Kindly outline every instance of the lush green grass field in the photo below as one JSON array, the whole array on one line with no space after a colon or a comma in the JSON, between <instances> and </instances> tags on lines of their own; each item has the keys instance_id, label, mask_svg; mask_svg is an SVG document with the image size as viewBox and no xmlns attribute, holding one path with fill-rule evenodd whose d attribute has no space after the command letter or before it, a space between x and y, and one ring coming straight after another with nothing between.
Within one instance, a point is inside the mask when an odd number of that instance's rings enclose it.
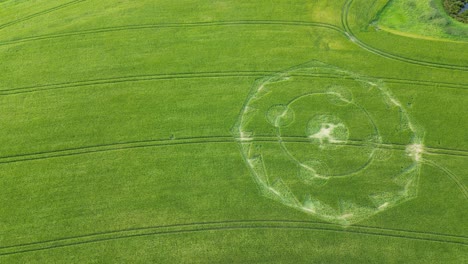
<instances>
[{"instance_id":1,"label":"lush green grass field","mask_svg":"<svg viewBox=\"0 0 468 264\"><path fill-rule=\"evenodd\" d=\"M0 3L0 188L0 263L404 263L463 263L468 257L468 199L467 195L468 175L468 71L467 42L435 41L375 30L372 24L388 4L387 0L227 1L175 1L7 0ZM323 116L336 115L347 127L345 148L328 148L312 140L315 132L309 126L315 112ZM370 148L375 160L358 175L338 180L336 190L333 175L323 187L298 180L297 175L316 177L334 170L343 171L357 166L359 156ZM377 193L402 191L387 178L405 174L407 163L417 163L413 181L403 190L417 190L392 204L392 197L383 195L389 206L368 198ZM342 107L348 90L357 113L373 120L381 138L377 141L356 115ZM319 155L331 165L324 172L299 170L303 159L309 161ZM330 204L336 215L328 217L315 201L318 197ZM322 93L318 98L291 101L305 93ZM356 222L346 220L350 212L361 212L366 210ZM294 116L285 112L275 115L279 104L294 110ZM288 159L288 150L297 154L297 164ZM359 210L348 203L352 200L360 206ZM262 183L263 171L270 179ZM421 151L412 151L416 141Z\"/></svg>"}]
</instances>

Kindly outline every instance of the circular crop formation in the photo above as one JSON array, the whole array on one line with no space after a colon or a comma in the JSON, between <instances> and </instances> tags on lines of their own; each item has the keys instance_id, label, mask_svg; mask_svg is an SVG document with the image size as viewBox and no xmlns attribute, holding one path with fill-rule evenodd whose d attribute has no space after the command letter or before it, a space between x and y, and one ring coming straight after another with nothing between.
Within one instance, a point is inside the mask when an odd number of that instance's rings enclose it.
<instances>
[{"instance_id":1,"label":"circular crop formation","mask_svg":"<svg viewBox=\"0 0 468 264\"><path fill-rule=\"evenodd\" d=\"M423 133L414 123L402 105L384 86L382 82L318 62L311 62L258 80L254 85L244 105L233 131L240 146L242 154L262 194L283 204L313 215L325 221L347 225L354 223L413 198L417 195L419 173L423 148L422 139Z\"/></svg>"}]
</instances>

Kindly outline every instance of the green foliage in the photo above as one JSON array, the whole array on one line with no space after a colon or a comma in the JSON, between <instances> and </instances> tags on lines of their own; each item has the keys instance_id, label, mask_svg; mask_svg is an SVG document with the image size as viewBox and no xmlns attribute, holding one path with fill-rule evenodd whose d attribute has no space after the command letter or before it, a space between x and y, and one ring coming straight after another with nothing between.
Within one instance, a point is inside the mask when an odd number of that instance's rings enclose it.
<instances>
[{"instance_id":1,"label":"green foliage","mask_svg":"<svg viewBox=\"0 0 468 264\"><path fill-rule=\"evenodd\" d=\"M383 10L378 19L377 25L382 29L387 29L409 35L418 36L423 36L441 39L461 40L466 41L468 38L468 26L453 20L452 18L445 13L442 4L439 0L432 0L428 1L422 0L392 0Z\"/></svg>"},{"instance_id":2,"label":"green foliage","mask_svg":"<svg viewBox=\"0 0 468 264\"><path fill-rule=\"evenodd\" d=\"M467 0L444 0L443 5L448 14L452 17L459 21L464 23L468 23L468 13L466 12L461 12L462 9L468 2Z\"/></svg>"}]
</instances>

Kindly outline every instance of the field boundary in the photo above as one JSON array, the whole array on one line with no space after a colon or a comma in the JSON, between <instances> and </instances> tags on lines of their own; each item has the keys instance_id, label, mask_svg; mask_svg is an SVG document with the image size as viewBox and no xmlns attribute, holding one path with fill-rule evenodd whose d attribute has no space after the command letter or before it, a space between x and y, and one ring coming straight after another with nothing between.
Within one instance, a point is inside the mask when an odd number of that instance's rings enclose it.
<instances>
[{"instance_id":1,"label":"field boundary","mask_svg":"<svg viewBox=\"0 0 468 264\"><path fill-rule=\"evenodd\" d=\"M345 29L345 33L350 41L351 41L365 50L369 52L386 58L404 62L417 65L435 68L456 70L463 71L468 71L468 66L454 65L441 63L437 63L409 58L402 56L390 53L373 47L360 40L353 32L348 22L349 11L352 4L354 0L347 0L343 7L342 12L342 17L341 19L343 28Z\"/></svg>"}]
</instances>

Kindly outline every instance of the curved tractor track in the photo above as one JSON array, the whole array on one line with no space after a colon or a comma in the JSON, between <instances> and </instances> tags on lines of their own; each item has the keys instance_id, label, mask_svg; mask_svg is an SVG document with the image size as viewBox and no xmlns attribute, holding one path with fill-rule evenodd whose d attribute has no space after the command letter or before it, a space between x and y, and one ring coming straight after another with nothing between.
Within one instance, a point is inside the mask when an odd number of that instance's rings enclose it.
<instances>
[{"instance_id":1,"label":"curved tractor track","mask_svg":"<svg viewBox=\"0 0 468 264\"><path fill-rule=\"evenodd\" d=\"M330 29L344 35L346 34L341 28L331 24L317 22L297 21L271 20L241 20L237 21L222 21L202 22L180 23L143 24L139 25L125 25L121 26L107 27L75 31L53 34L48 34L23 38L21 39L9 40L0 42L0 46L10 45L29 42L75 36L82 36L94 34L99 34L111 32L128 31L149 29L170 28L183 28L204 27L227 26L269 25L284 26L291 26L314 27Z\"/></svg>"},{"instance_id":2,"label":"curved tractor track","mask_svg":"<svg viewBox=\"0 0 468 264\"><path fill-rule=\"evenodd\" d=\"M386 58L400 61L417 65L435 68L448 69L453 70L464 71L468 71L468 66L453 65L449 64L437 63L409 58L402 56L386 52L373 47L360 40L353 32L350 26L348 21L349 11L354 0L348 0L343 7L341 20L343 28L345 29L345 33L350 41L351 41L365 50L369 52Z\"/></svg>"},{"instance_id":3,"label":"curved tractor track","mask_svg":"<svg viewBox=\"0 0 468 264\"><path fill-rule=\"evenodd\" d=\"M192 223L134 228L96 233L84 235L67 237L14 245L10 246L0 247L0 256L4 256L55 249L80 245L140 237L163 235L170 235L205 232L219 232L247 230L289 230L321 232L330 232L387 238L411 240L426 242L449 244L464 246L468 246L468 237L427 232L422 232L355 225L350 227L344 228L338 225L328 223L308 221L280 220L233 220L231 221L221 221Z\"/></svg>"},{"instance_id":4,"label":"curved tractor track","mask_svg":"<svg viewBox=\"0 0 468 264\"><path fill-rule=\"evenodd\" d=\"M0 25L0 30L1 30L8 27L25 21L53 12L60 10L79 3L87 1L88 0L75 0L48 9L29 15L26 16L19 19L8 22Z\"/></svg>"},{"instance_id":5,"label":"curved tractor track","mask_svg":"<svg viewBox=\"0 0 468 264\"><path fill-rule=\"evenodd\" d=\"M219 135L217 136L209 136L187 137L175 139L152 139L135 141L119 142L89 146L81 146L73 148L37 152L13 155L0 157L0 164L7 164L28 161L48 159L105 152L145 148L184 145L210 144L225 143L234 143L240 141L242 138L234 138L230 135ZM468 157L468 151L455 149L443 149L427 147L427 153L434 155L448 155L462 157ZM308 138L295 136L284 136L282 141L292 143L305 143L309 142ZM392 143L376 145L377 148L399 150L405 152L405 146ZM257 142L274 143L279 142L276 137L258 135L253 141ZM363 142L356 140L346 144L354 147L362 147L366 145Z\"/></svg>"},{"instance_id":6,"label":"curved tractor track","mask_svg":"<svg viewBox=\"0 0 468 264\"><path fill-rule=\"evenodd\" d=\"M257 78L277 72L275 71L220 71L218 72L198 72L176 73L159 74L139 75L93 79L69 82L55 83L21 87L4 89L0 89L0 96L4 96L39 92L56 90L74 88L94 86L110 84L147 81L166 80L191 79L202 78L227 78L248 77ZM442 82L437 82L403 79L379 77L373 77L389 83L423 86L434 86L442 88L461 90L468 90L468 86L461 84ZM300 75L301 77L318 78L329 78L344 77L342 76L317 74L315 75Z\"/></svg>"},{"instance_id":7,"label":"curved tractor track","mask_svg":"<svg viewBox=\"0 0 468 264\"><path fill-rule=\"evenodd\" d=\"M246 25L279 25L302 26L310 26L326 28L333 30L345 35L349 40L365 50L374 54L387 58L427 67L440 68L464 71L468 71L468 67L464 66L438 63L414 59L386 52L373 47L360 40L353 32L348 21L349 11L354 0L348 0L344 5L342 10L341 19L343 29L331 24L317 22L295 21L254 20L236 21L224 21L204 22L182 23L152 24L140 25L129 25L95 29L71 32L67 32L58 34L48 34L40 36L31 37L20 39L0 42L0 46L40 40L44 40L62 37L101 33L126 30L133 30L157 28L213 26ZM15 24L43 15L83 2L88 0L75 0L22 18L0 25L0 30Z\"/></svg>"}]
</instances>

